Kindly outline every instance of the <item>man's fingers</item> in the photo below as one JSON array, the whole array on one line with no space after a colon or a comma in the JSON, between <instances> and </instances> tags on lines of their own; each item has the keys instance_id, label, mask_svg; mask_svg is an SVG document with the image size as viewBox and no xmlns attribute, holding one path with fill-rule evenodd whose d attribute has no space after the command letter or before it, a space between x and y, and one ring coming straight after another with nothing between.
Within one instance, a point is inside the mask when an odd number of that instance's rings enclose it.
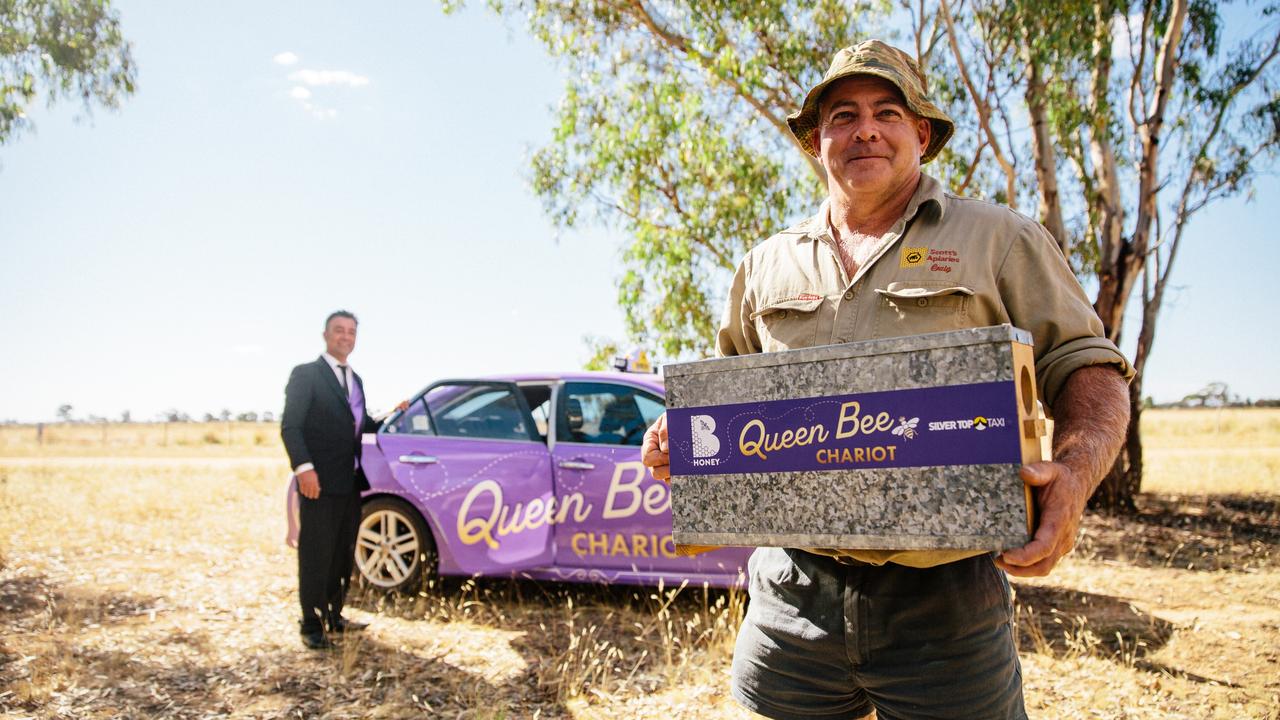
<instances>
[{"instance_id":1,"label":"man's fingers","mask_svg":"<svg viewBox=\"0 0 1280 720\"><path fill-rule=\"evenodd\" d=\"M653 448L649 448L643 452L641 460L642 464L648 467L664 466L669 464L669 454L660 450Z\"/></svg>"},{"instance_id":2,"label":"man's fingers","mask_svg":"<svg viewBox=\"0 0 1280 720\"><path fill-rule=\"evenodd\" d=\"M1023 466L1020 471L1020 477L1026 483L1033 486L1043 486L1048 484L1056 478L1056 474L1045 463L1034 463L1034 464Z\"/></svg>"},{"instance_id":3,"label":"man's fingers","mask_svg":"<svg viewBox=\"0 0 1280 720\"><path fill-rule=\"evenodd\" d=\"M665 481L670 480L670 466L668 465L650 466L650 470L654 478L658 480Z\"/></svg>"},{"instance_id":4,"label":"man's fingers","mask_svg":"<svg viewBox=\"0 0 1280 720\"><path fill-rule=\"evenodd\" d=\"M1029 566L1010 565L1003 560L1003 555L996 559L995 564L1001 569L1011 575L1019 577L1040 577L1047 576L1055 565L1054 561L1047 559Z\"/></svg>"},{"instance_id":5,"label":"man's fingers","mask_svg":"<svg viewBox=\"0 0 1280 720\"><path fill-rule=\"evenodd\" d=\"M1000 556L1007 565L1025 567L1032 566L1052 556L1058 543L1059 520L1055 517L1045 516L1042 520L1033 539L1023 547L1007 551Z\"/></svg>"}]
</instances>

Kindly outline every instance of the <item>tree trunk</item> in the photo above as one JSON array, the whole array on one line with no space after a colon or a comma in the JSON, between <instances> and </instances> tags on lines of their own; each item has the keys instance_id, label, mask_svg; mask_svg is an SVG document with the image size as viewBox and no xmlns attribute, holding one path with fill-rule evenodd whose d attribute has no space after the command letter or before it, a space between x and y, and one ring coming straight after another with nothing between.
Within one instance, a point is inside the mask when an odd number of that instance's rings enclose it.
<instances>
[{"instance_id":1,"label":"tree trunk","mask_svg":"<svg viewBox=\"0 0 1280 720\"><path fill-rule=\"evenodd\" d=\"M1071 247L1065 228L1057 179L1056 157L1045 99L1045 85L1039 62L1028 47L1024 52L1024 61L1027 65L1025 98L1032 123L1032 147L1039 192L1039 217L1066 257L1071 257Z\"/></svg>"},{"instance_id":2,"label":"tree trunk","mask_svg":"<svg viewBox=\"0 0 1280 720\"><path fill-rule=\"evenodd\" d=\"M1119 514L1129 514L1137 512L1136 497L1141 487L1143 468L1143 451L1139 427L1142 409L1141 380L1140 374L1129 385L1130 417L1125 441L1115 462L1089 501L1089 508L1103 512Z\"/></svg>"}]
</instances>

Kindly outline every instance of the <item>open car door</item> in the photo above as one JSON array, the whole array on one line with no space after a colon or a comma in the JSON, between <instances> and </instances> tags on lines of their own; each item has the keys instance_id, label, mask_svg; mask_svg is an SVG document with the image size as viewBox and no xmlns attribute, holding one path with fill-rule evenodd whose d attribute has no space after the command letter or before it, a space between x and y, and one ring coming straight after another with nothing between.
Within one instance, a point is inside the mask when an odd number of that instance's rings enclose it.
<instances>
[{"instance_id":1,"label":"open car door","mask_svg":"<svg viewBox=\"0 0 1280 720\"><path fill-rule=\"evenodd\" d=\"M402 413L390 420L378 435L378 443L397 484L423 514L438 544L441 574L499 574L551 564L554 550L553 526L540 521L553 497L550 453L533 420L523 394L514 383L485 380L445 380L432 385Z\"/></svg>"}]
</instances>

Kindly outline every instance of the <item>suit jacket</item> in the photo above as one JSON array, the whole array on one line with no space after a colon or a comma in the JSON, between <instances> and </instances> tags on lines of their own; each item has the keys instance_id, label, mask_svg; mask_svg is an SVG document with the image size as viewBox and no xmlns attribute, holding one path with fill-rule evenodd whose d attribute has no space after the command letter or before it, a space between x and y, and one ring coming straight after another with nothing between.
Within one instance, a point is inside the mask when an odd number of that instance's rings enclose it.
<instances>
[{"instance_id":1,"label":"suit jacket","mask_svg":"<svg viewBox=\"0 0 1280 720\"><path fill-rule=\"evenodd\" d=\"M285 392L285 406L281 422L281 434L292 468L308 462L312 463L317 473L322 495L344 495L369 489L369 485L362 468L356 466L361 454L361 442L356 433L356 420L353 416L347 396L330 366L322 356L315 361L297 366L292 371ZM378 425L365 411L361 420L361 433L375 431ZM352 371L353 378L363 392L362 379Z\"/></svg>"}]
</instances>

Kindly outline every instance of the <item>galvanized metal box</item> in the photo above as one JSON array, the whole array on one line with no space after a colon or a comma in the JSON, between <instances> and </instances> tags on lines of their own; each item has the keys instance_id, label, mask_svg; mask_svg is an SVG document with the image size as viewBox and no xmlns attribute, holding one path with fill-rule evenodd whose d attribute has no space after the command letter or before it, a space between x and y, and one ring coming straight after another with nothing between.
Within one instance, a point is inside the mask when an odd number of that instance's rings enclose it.
<instances>
[{"instance_id":1,"label":"galvanized metal box","mask_svg":"<svg viewBox=\"0 0 1280 720\"><path fill-rule=\"evenodd\" d=\"M674 540L683 546L712 545L892 549L1004 550L1026 544L1032 526L1030 493L1018 475L1019 465L1040 460L1043 421L1038 420L1032 340L1028 332L1007 325L667 365L664 369L668 414Z\"/></svg>"}]
</instances>

